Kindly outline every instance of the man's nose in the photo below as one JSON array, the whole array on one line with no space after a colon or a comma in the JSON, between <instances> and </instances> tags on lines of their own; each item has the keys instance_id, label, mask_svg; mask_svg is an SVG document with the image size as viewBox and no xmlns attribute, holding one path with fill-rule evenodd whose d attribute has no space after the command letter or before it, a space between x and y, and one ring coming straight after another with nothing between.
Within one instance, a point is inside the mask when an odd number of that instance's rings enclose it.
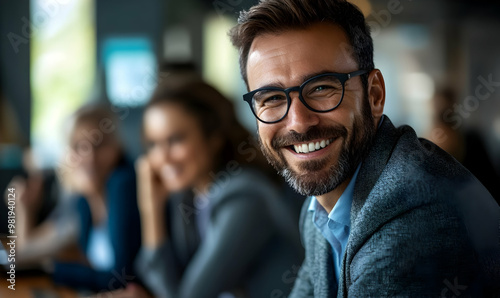
<instances>
[{"instance_id":1,"label":"man's nose","mask_svg":"<svg viewBox=\"0 0 500 298\"><path fill-rule=\"evenodd\" d=\"M291 92L290 94L291 102L289 110L287 115L284 120L286 121L288 130L292 131L292 130L298 133L303 133L307 132L310 128L319 124L319 114L309 109L300 101L298 92Z\"/></svg>"}]
</instances>

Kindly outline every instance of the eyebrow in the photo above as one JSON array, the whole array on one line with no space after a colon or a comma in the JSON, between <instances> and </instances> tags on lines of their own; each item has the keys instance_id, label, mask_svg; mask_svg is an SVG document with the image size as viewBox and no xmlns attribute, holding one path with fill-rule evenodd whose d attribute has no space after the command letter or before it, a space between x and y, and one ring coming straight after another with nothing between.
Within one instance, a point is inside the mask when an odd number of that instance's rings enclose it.
<instances>
[{"instance_id":1,"label":"eyebrow","mask_svg":"<svg viewBox=\"0 0 500 298\"><path fill-rule=\"evenodd\" d=\"M327 73L336 73L330 70L322 70L313 73L309 73L301 76L300 78L302 83L299 84L301 84L308 80L309 79L316 76ZM284 86L282 83L278 82L273 82L271 83L270 83L256 89L269 88L280 88L284 89L289 88L294 86Z\"/></svg>"}]
</instances>

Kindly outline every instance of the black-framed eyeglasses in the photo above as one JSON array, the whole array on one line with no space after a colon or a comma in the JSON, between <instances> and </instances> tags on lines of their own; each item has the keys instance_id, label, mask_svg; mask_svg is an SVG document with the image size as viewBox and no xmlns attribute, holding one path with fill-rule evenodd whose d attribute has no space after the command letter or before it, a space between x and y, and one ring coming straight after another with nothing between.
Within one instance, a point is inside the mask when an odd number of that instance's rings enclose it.
<instances>
[{"instance_id":1,"label":"black-framed eyeglasses","mask_svg":"<svg viewBox=\"0 0 500 298\"><path fill-rule=\"evenodd\" d=\"M290 91L299 91L299 99L309 110L320 113L332 111L340 105L344 96L345 82L351 78L357 76L367 73L367 70L359 70L349 73L326 73L315 76L307 80L299 86L292 87L285 89L274 87L265 87L257 89L243 95L243 99L247 102L256 118L261 122L270 124L278 122L285 118L289 110L291 103Z\"/></svg>"}]
</instances>

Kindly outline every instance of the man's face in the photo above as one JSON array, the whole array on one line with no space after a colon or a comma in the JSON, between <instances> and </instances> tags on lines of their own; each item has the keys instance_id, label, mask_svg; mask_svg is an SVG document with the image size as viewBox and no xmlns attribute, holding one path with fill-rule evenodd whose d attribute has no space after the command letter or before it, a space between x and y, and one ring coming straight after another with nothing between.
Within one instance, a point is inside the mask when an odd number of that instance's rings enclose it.
<instances>
[{"instance_id":1,"label":"man's face","mask_svg":"<svg viewBox=\"0 0 500 298\"><path fill-rule=\"evenodd\" d=\"M299 101L298 92L291 92L291 105L287 116L278 123L268 124L258 122L258 130L262 151L269 161L286 179L296 191L304 195L321 195L331 191L351 177L358 165L367 153L375 133L375 127L368 98L359 76L346 81L343 101L335 110L325 113L312 112ZM317 24L303 30L292 30L277 34L263 34L255 38L250 49L247 64L248 85L250 90L268 86L286 88L300 85L307 79L315 75L328 72L347 73L358 70L357 63L349 53L349 42L342 29L332 24ZM299 153L294 150L294 145L305 146L314 150L307 153Z\"/></svg>"}]
</instances>

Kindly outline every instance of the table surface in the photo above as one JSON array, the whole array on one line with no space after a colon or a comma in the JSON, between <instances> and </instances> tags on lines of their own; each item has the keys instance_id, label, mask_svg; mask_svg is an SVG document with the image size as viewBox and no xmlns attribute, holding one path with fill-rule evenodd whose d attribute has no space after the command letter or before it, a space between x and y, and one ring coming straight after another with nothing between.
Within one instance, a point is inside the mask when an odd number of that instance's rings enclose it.
<instances>
[{"instance_id":1,"label":"table surface","mask_svg":"<svg viewBox=\"0 0 500 298\"><path fill-rule=\"evenodd\" d=\"M15 291L8 288L10 284L8 280L7 273L8 269L0 264L0 297L5 298L67 298L78 297L77 293L71 289L55 285L49 275L36 271L36 273L16 270L15 285ZM0 246L0 250L8 249L8 240L7 235L0 235L0 239L2 246ZM4 254L3 258L6 258L5 251L0 252ZM1 259L2 263L4 263L5 259Z\"/></svg>"},{"instance_id":2,"label":"table surface","mask_svg":"<svg viewBox=\"0 0 500 298\"><path fill-rule=\"evenodd\" d=\"M67 288L55 286L50 277L45 275L35 276L16 276L15 292L7 287L11 284L7 280L5 274L1 274L0 285L0 297L25 298L69 298L78 297L77 293Z\"/></svg>"}]
</instances>

